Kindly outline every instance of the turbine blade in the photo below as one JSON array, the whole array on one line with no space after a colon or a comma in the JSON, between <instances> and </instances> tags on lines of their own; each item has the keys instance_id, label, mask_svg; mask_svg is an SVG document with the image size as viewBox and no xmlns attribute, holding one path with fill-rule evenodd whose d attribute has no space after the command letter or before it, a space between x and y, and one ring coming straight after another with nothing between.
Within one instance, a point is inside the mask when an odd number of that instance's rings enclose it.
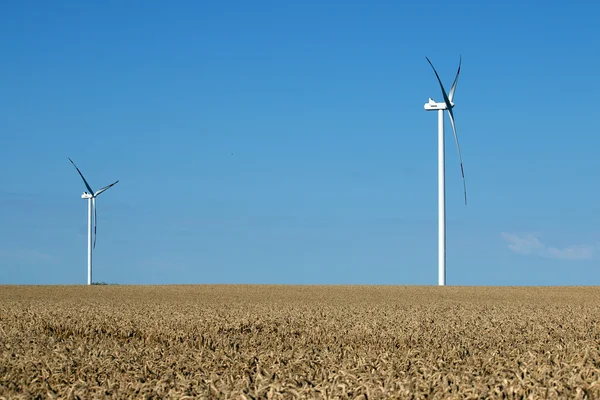
<instances>
[{"instance_id":1,"label":"turbine blade","mask_svg":"<svg viewBox=\"0 0 600 400\"><path fill-rule=\"evenodd\" d=\"M93 248L95 249L96 244L97 228L97 211L96 206L95 197L92 198L92 203L94 210L94 239Z\"/></svg>"},{"instance_id":2,"label":"turbine blade","mask_svg":"<svg viewBox=\"0 0 600 400\"><path fill-rule=\"evenodd\" d=\"M463 165L461 153L458 139L455 127L454 118L453 114L452 109L448 109L451 123L457 148L460 164L463 183L465 205L467 205L467 199L466 184Z\"/></svg>"},{"instance_id":3,"label":"turbine blade","mask_svg":"<svg viewBox=\"0 0 600 400\"><path fill-rule=\"evenodd\" d=\"M430 60L426 57L427 60L433 69L438 81L441 88L444 100L446 104L448 110L449 110L453 107L452 106L439 76L433 65Z\"/></svg>"},{"instance_id":4,"label":"turbine blade","mask_svg":"<svg viewBox=\"0 0 600 400\"><path fill-rule=\"evenodd\" d=\"M118 180L100 189L94 194L94 197L98 196L98 195L107 190L119 182Z\"/></svg>"},{"instance_id":5,"label":"turbine blade","mask_svg":"<svg viewBox=\"0 0 600 400\"><path fill-rule=\"evenodd\" d=\"M449 100L452 101L453 101L454 94L459 76L461 66L462 56L460 56L459 64L456 76L454 81L451 87L449 95Z\"/></svg>"},{"instance_id":6,"label":"turbine blade","mask_svg":"<svg viewBox=\"0 0 600 400\"><path fill-rule=\"evenodd\" d=\"M433 69L441 88L445 103L449 114L454 136L456 142L460 163L461 171L463 182L465 205L467 204L466 183L464 175L464 171L460 149L458 139L456 132L453 113L452 109L452 105L447 95L440 78L438 74L430 60L426 57L427 60ZM454 82L451 90L451 94L453 97L460 70L460 61L459 64L459 68Z\"/></svg>"},{"instance_id":7,"label":"turbine blade","mask_svg":"<svg viewBox=\"0 0 600 400\"><path fill-rule=\"evenodd\" d=\"M90 186L79 169L75 164L70 158L68 158L69 160L74 166L83 180L85 185L88 190L90 194L92 194L94 193Z\"/></svg>"}]
</instances>

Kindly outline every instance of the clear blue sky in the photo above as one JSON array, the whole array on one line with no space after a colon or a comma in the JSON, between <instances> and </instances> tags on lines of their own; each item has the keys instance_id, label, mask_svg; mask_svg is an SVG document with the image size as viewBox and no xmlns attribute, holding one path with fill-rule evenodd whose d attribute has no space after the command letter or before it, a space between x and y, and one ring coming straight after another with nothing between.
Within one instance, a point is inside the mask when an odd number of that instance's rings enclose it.
<instances>
[{"instance_id":1,"label":"clear blue sky","mask_svg":"<svg viewBox=\"0 0 600 400\"><path fill-rule=\"evenodd\" d=\"M413 2L147 1L13 1L0 4L0 267L0 283L39 284L85 284L87 204L80 197L85 187L67 157L73 158L95 190L117 179L121 182L98 198L98 231L93 280L125 284L202 283L437 284L437 115L422 108L429 97L442 101L439 86L424 56L429 56L447 87L452 84L460 53L464 59L454 109L466 174L469 203L464 207L458 160L447 117L447 273L449 285L600 285L600 186L598 176L600 65L600 6L593 2Z\"/></svg>"}]
</instances>

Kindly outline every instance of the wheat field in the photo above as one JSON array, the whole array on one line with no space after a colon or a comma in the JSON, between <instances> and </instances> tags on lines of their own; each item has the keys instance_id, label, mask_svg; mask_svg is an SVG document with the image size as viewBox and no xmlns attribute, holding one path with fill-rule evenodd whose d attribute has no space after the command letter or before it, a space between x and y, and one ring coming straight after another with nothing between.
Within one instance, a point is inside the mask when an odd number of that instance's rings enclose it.
<instances>
[{"instance_id":1,"label":"wheat field","mask_svg":"<svg viewBox=\"0 0 600 400\"><path fill-rule=\"evenodd\" d=\"M283 399L306 398L328 399L555 398L600 398L600 288L590 287L467 287L179 285L162 286L0 286L0 398L28 399L43 398L154 398Z\"/></svg>"}]
</instances>

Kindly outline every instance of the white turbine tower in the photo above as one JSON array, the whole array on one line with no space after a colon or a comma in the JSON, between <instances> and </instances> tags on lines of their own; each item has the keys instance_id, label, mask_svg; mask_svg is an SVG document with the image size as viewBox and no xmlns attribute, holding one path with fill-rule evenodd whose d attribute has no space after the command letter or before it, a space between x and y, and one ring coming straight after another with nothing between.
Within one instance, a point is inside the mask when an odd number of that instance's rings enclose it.
<instances>
[{"instance_id":1,"label":"white turbine tower","mask_svg":"<svg viewBox=\"0 0 600 400\"><path fill-rule=\"evenodd\" d=\"M463 182L465 205L467 204L466 185L462 160L458 139L456 132L453 112L452 109L454 106L453 99L459 75L462 58L460 58L458 70L454 81L451 87L449 95L446 92L440 79L438 74L430 60L426 57L436 76L442 91L444 102L436 103L433 99L429 98L429 102L424 105L425 110L430 111L438 111L438 214L439 221L438 224L438 278L439 286L444 286L446 283L446 239L445 196L445 167L444 110L448 111L457 147L461 170Z\"/></svg>"},{"instance_id":2,"label":"white turbine tower","mask_svg":"<svg viewBox=\"0 0 600 400\"><path fill-rule=\"evenodd\" d=\"M88 285L92 285L92 249L95 248L96 240L97 217L96 208L96 203L95 201L96 197L119 182L118 180L111 184L100 189L96 192L94 192L75 163L69 158L69 160L74 166L81 177L86 187L89 192L84 192L81 197L88 200L88 252L87 256L88 264ZM93 224L93 235L94 239L92 245L92 222Z\"/></svg>"}]
</instances>

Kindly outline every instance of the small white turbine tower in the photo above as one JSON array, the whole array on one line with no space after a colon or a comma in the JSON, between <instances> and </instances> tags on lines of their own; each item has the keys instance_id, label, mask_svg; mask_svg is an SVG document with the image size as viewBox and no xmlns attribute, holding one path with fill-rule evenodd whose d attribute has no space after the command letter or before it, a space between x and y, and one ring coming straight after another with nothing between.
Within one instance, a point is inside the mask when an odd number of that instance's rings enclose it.
<instances>
[{"instance_id":1,"label":"small white turbine tower","mask_svg":"<svg viewBox=\"0 0 600 400\"><path fill-rule=\"evenodd\" d=\"M426 57L427 60L433 69L442 91L444 102L436 103L433 99L429 98L429 102L424 105L425 110L430 111L438 111L438 214L439 221L438 224L438 278L439 286L444 286L446 283L446 239L445 196L445 167L444 110L448 111L457 147L461 170L463 182L465 205L467 204L466 186L462 159L454 122L454 118L452 109L454 106L453 99L459 75L462 58L460 58L458 70L454 81L451 87L449 95L446 93L438 74L430 60Z\"/></svg>"},{"instance_id":2,"label":"small white turbine tower","mask_svg":"<svg viewBox=\"0 0 600 400\"><path fill-rule=\"evenodd\" d=\"M100 189L96 192L93 191L81 172L72 160L69 157L69 160L74 166L81 177L86 187L89 192L84 192L81 197L88 200L88 252L87 256L88 262L88 285L92 285L92 249L95 248L96 240L97 216L95 198L99 195L119 182L118 180L111 184ZM93 232L93 245L92 242L92 222L94 227Z\"/></svg>"}]
</instances>

